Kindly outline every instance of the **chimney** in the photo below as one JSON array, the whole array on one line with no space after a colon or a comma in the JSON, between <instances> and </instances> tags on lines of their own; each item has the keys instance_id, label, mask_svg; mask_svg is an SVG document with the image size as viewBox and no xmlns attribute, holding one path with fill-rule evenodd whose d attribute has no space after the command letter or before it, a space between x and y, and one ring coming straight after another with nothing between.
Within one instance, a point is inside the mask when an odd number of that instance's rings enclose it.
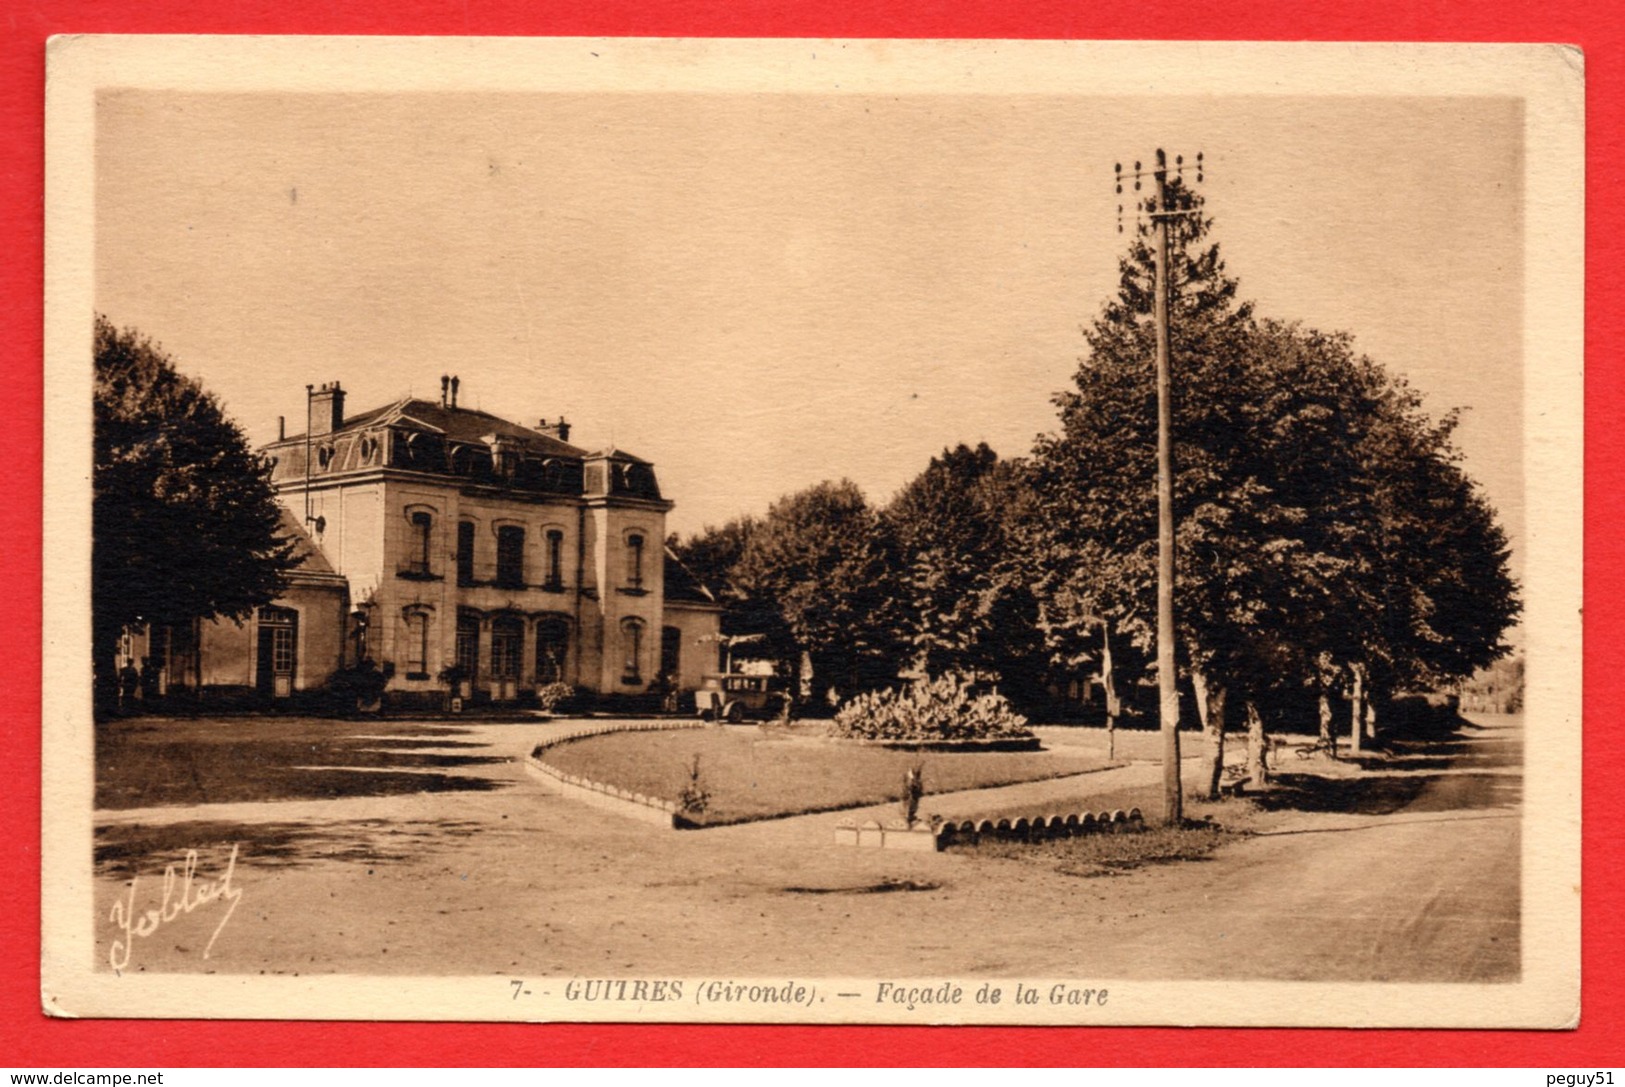
<instances>
[{"instance_id":1,"label":"chimney","mask_svg":"<svg viewBox=\"0 0 1625 1087\"><path fill-rule=\"evenodd\" d=\"M285 440L286 436L285 427L285 416L278 415L278 441Z\"/></svg>"},{"instance_id":2,"label":"chimney","mask_svg":"<svg viewBox=\"0 0 1625 1087\"><path fill-rule=\"evenodd\" d=\"M570 425L562 414L556 424L550 423L545 416L540 419L537 428L539 432L555 436L562 441L568 441L568 436L570 432Z\"/></svg>"},{"instance_id":3,"label":"chimney","mask_svg":"<svg viewBox=\"0 0 1625 1087\"><path fill-rule=\"evenodd\" d=\"M313 390L307 386L309 400L308 407L310 421L309 434L313 437L330 433L341 428L344 420L344 403L345 393L336 381Z\"/></svg>"},{"instance_id":4,"label":"chimney","mask_svg":"<svg viewBox=\"0 0 1625 1087\"><path fill-rule=\"evenodd\" d=\"M450 408L456 409L457 405L458 390L460 383L460 378L454 374L450 380Z\"/></svg>"},{"instance_id":5,"label":"chimney","mask_svg":"<svg viewBox=\"0 0 1625 1087\"><path fill-rule=\"evenodd\" d=\"M446 407L448 403L448 391L450 380L449 376L443 374L440 379L441 391L441 407Z\"/></svg>"}]
</instances>

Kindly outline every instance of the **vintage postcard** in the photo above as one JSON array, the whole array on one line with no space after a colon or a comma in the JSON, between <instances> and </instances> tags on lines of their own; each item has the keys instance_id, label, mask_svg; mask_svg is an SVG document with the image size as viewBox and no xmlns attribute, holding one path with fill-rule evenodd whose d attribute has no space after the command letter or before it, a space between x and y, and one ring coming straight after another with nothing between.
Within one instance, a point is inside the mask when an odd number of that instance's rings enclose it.
<instances>
[{"instance_id":1,"label":"vintage postcard","mask_svg":"<svg viewBox=\"0 0 1625 1087\"><path fill-rule=\"evenodd\" d=\"M50 1015L670 1022L1573 1027L1579 1003L1583 57L1565 46L1001 42L85 37L55 38L48 64L43 1005Z\"/></svg>"}]
</instances>

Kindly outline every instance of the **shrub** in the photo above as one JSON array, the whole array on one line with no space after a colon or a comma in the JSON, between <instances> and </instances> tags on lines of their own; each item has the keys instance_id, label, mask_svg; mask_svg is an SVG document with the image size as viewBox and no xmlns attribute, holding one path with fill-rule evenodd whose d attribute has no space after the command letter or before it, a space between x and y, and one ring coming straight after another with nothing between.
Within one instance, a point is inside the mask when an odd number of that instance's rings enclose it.
<instances>
[{"instance_id":1,"label":"shrub","mask_svg":"<svg viewBox=\"0 0 1625 1087\"><path fill-rule=\"evenodd\" d=\"M556 681L542 686L537 689L535 697L538 706L542 711L551 713L575 696L575 690L570 684Z\"/></svg>"},{"instance_id":2,"label":"shrub","mask_svg":"<svg viewBox=\"0 0 1625 1087\"><path fill-rule=\"evenodd\" d=\"M835 715L834 735L846 738L889 741L922 742L1030 738L1026 719L1014 711L1004 697L996 693L975 693L971 680L957 673L947 673L935 679L918 681L902 691L891 689L858 695L844 704Z\"/></svg>"},{"instance_id":3,"label":"shrub","mask_svg":"<svg viewBox=\"0 0 1625 1087\"><path fill-rule=\"evenodd\" d=\"M364 659L357 664L335 671L326 682L326 697L337 712L359 712L377 706L389 679L393 674L393 666L387 664L381 671L371 659Z\"/></svg>"}]
</instances>

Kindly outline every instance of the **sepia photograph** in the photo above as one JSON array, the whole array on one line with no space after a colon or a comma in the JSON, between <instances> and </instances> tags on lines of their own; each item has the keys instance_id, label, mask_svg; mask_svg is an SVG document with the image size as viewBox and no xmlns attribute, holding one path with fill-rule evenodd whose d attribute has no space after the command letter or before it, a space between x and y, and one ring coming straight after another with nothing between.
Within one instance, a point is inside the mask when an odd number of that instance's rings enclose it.
<instances>
[{"instance_id":1,"label":"sepia photograph","mask_svg":"<svg viewBox=\"0 0 1625 1087\"><path fill-rule=\"evenodd\" d=\"M53 1015L682 1022L1318 1025L1573 1028L1579 1011L1582 62L1564 47L821 41L89 38L52 42L47 113L45 1009Z\"/></svg>"}]
</instances>

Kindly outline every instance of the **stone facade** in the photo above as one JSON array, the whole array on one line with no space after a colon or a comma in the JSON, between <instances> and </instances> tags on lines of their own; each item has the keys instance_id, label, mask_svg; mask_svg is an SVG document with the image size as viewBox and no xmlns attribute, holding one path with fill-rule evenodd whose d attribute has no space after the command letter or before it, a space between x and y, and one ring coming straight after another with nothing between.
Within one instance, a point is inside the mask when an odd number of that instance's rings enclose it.
<instances>
[{"instance_id":1,"label":"stone facade","mask_svg":"<svg viewBox=\"0 0 1625 1087\"><path fill-rule=\"evenodd\" d=\"M338 383L308 389L309 428L264 447L287 531L299 541L305 558L286 595L244 624L213 622L194 628L195 658L174 664L177 676L189 668L203 690L237 688L274 700L317 689L342 668L370 659L387 675L386 702L400 708L440 709L452 694L469 703L523 704L552 681L610 700L694 689L716 664L720 608L664 548L666 514L674 504L662 495L652 464L616 448L592 452L570 445L565 421L528 427L456 404L457 382L445 380L440 402L409 398L348 418Z\"/></svg>"}]
</instances>

